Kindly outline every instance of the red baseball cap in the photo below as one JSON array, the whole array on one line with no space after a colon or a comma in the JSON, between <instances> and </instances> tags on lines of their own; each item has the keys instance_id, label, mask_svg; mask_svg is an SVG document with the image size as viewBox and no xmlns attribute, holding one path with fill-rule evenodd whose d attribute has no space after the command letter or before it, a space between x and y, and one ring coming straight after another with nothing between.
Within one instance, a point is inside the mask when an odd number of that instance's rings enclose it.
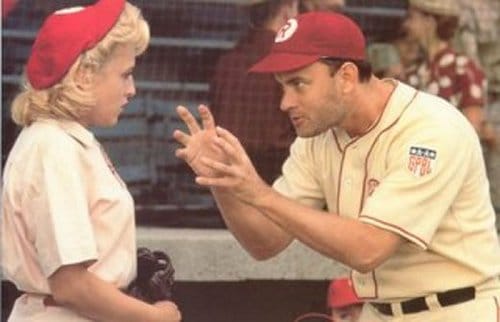
<instances>
[{"instance_id":1,"label":"red baseball cap","mask_svg":"<svg viewBox=\"0 0 500 322\"><path fill-rule=\"evenodd\" d=\"M357 296L354 291L351 280L348 278L341 278L332 280L329 286L327 303L328 307L335 308L339 308L344 307L350 305L362 303L362 302Z\"/></svg>"},{"instance_id":2,"label":"red baseball cap","mask_svg":"<svg viewBox=\"0 0 500 322\"><path fill-rule=\"evenodd\" d=\"M85 7L76 7L64 9L54 12L45 20L36 37L27 65L27 76L30 83L35 89L45 89L51 87L63 78L81 53L93 47L104 37L117 21L124 8L125 0L101 0L93 5Z\"/></svg>"},{"instance_id":3,"label":"red baseball cap","mask_svg":"<svg viewBox=\"0 0 500 322\"><path fill-rule=\"evenodd\" d=\"M366 60L365 45L365 38L362 32L355 22L342 14L330 12L309 12L290 19L278 32L270 53L250 68L249 72L271 73L291 71L311 64L323 57L358 60Z\"/></svg>"}]
</instances>

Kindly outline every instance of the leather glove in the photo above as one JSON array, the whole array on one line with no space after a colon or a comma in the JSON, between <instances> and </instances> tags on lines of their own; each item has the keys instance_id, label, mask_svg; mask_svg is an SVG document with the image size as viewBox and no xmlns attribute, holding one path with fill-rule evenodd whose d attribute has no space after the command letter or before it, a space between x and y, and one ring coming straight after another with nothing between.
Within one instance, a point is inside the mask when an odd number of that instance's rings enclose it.
<instances>
[{"instance_id":1,"label":"leather glove","mask_svg":"<svg viewBox=\"0 0 500 322\"><path fill-rule=\"evenodd\" d=\"M174 276L175 270L169 256L165 253L161 251L152 251L147 248L142 247L137 249L137 260L138 270L136 279L133 281L127 289L126 293L141 300L152 304L159 301L170 300L172 299L172 290L174 282Z\"/></svg>"}]
</instances>

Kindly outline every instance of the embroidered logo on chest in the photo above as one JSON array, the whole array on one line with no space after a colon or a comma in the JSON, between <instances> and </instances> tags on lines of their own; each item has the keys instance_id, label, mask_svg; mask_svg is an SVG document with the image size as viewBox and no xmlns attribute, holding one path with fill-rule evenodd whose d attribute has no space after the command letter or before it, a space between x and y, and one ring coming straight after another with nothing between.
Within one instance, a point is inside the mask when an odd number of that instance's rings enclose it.
<instances>
[{"instance_id":1,"label":"embroidered logo on chest","mask_svg":"<svg viewBox=\"0 0 500 322\"><path fill-rule=\"evenodd\" d=\"M430 174L432 172L434 164L437 157L437 151L429 148L415 146L411 146L409 150L408 169L415 176L419 177Z\"/></svg>"},{"instance_id":2,"label":"embroidered logo on chest","mask_svg":"<svg viewBox=\"0 0 500 322\"><path fill-rule=\"evenodd\" d=\"M371 196L380 183L377 179L374 179L372 178L368 180L367 185L367 196Z\"/></svg>"}]
</instances>

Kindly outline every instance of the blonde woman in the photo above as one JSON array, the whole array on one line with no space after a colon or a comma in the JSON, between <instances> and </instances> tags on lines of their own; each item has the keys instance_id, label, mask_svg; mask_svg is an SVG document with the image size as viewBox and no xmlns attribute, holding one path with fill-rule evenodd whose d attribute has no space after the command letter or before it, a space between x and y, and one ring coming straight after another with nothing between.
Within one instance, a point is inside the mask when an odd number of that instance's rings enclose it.
<instances>
[{"instance_id":1,"label":"blonde woman","mask_svg":"<svg viewBox=\"0 0 500 322\"><path fill-rule=\"evenodd\" d=\"M145 51L150 38L148 25L137 8L122 0L102 0L90 6L59 10L48 17L39 31L27 64L25 89L13 100L12 119L23 128L10 153L4 171L2 198L2 262L4 275L24 293L16 301L8 321L156 321L173 322L180 321L180 313L175 303L164 301L151 305L133 298L122 292L136 275L136 254L134 208L132 197L88 127L93 126L107 127L115 125L121 112L135 92L133 73L136 57Z\"/></svg>"}]
</instances>

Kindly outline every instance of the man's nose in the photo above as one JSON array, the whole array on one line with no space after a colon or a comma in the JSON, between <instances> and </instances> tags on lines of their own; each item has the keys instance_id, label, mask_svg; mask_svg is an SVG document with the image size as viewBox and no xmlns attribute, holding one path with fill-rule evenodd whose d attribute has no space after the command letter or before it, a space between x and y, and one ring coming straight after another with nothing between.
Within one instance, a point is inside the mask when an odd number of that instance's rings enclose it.
<instances>
[{"instance_id":1,"label":"man's nose","mask_svg":"<svg viewBox=\"0 0 500 322\"><path fill-rule=\"evenodd\" d=\"M280 110L284 112L286 112L294 106L296 105L296 99L295 95L285 90L283 93L280 105Z\"/></svg>"}]
</instances>

